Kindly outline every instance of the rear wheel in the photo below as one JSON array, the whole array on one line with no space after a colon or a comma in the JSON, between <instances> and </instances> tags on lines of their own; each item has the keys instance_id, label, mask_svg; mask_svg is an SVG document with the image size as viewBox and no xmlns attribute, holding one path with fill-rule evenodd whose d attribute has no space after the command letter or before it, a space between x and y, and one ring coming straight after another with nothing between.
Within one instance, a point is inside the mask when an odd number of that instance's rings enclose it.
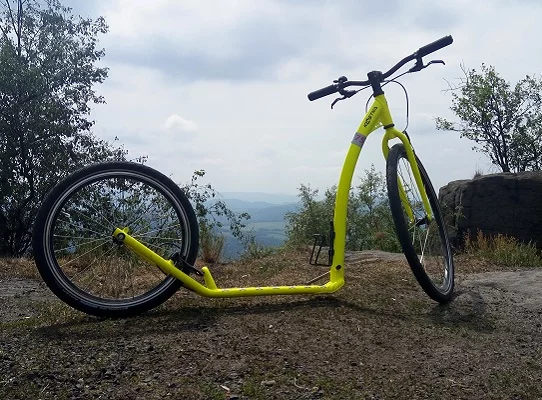
<instances>
[{"instance_id":1,"label":"rear wheel","mask_svg":"<svg viewBox=\"0 0 542 400\"><path fill-rule=\"evenodd\" d=\"M452 252L444 222L442 216L437 197L425 169L417 157L416 159L424 187L427 194L433 218L428 217L422 202L422 197L416 184L411 166L407 158L406 150L402 144L396 144L390 150L387 160L387 185L391 211L395 223L397 235L407 260L417 280L425 292L435 301L443 303L451 300L454 283L454 268Z\"/></svg>"},{"instance_id":2,"label":"rear wheel","mask_svg":"<svg viewBox=\"0 0 542 400\"><path fill-rule=\"evenodd\" d=\"M195 262L198 248L198 230L196 218L190 202L175 183L159 172L143 165L126 162L110 162L97 164L81 169L60 182L48 195L39 210L33 232L33 247L36 264L42 277L51 290L62 300L74 308L89 314L105 317L123 317L140 313L155 307L165 301L179 289L181 282L135 254L127 247L112 240L113 229L128 227L131 235L167 260L175 254L191 265Z\"/></svg>"}]
</instances>

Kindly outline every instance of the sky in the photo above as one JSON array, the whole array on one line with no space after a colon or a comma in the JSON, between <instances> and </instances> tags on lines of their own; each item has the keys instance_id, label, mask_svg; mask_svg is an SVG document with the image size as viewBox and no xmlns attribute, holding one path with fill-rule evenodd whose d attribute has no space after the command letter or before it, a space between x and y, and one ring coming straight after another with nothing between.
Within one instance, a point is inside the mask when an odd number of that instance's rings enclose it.
<instances>
[{"instance_id":1,"label":"sky","mask_svg":"<svg viewBox=\"0 0 542 400\"><path fill-rule=\"evenodd\" d=\"M408 92L410 114L408 130L416 151L437 189L453 180L472 178L476 171L497 172L485 155L472 150L473 143L454 132L436 131L434 118L439 116L455 120L450 108L452 97L448 88L462 76L461 65L479 70L482 63L493 65L503 78L514 83L526 75L539 75L542 71L542 23L542 3L538 0L440 0L396 0L375 2L362 0L206 0L72 0L62 2L72 8L75 14L92 18L104 16L110 32L99 37L98 46L105 48L106 54L99 64L109 68L109 78L95 89L108 103L93 106L94 132L100 139L112 140L117 136L132 156L148 155L148 164L180 183L188 182L194 170L205 169L207 182L220 192L256 192L296 194L301 183L322 191L337 183L347 149L363 116L370 93L365 91L330 108L334 95L312 102L308 101L307 93L330 84L342 74L353 80L364 80L370 70L385 70L420 47L446 35L452 35L455 43L423 59L443 59L447 65L436 65L399 79ZM357 184L372 164L380 172L386 171L381 149L382 130L377 130L367 139L355 171L353 185ZM387 85L385 89L397 128L402 129L406 122L406 97L399 85Z\"/></svg>"}]
</instances>

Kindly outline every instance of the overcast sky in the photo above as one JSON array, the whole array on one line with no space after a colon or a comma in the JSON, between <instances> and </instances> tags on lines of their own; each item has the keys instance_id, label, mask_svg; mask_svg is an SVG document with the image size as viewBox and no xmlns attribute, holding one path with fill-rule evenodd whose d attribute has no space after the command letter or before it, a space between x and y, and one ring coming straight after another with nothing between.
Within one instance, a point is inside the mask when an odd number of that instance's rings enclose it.
<instances>
[{"instance_id":1,"label":"overcast sky","mask_svg":"<svg viewBox=\"0 0 542 400\"><path fill-rule=\"evenodd\" d=\"M204 1L200 0L73 0L64 2L84 17L104 16L111 31L100 38L99 45L106 49L106 55L100 63L110 68L108 80L95 89L106 98L107 104L94 106L95 132L100 138L111 140L117 136L133 156L148 155L148 164L171 176L178 182L187 182L195 169L206 169L208 182L221 192L236 191L296 194L301 183L324 190L337 182L347 148L363 115L369 92L363 92L330 110L334 95L310 103L306 96L309 92L328 85L341 74L361 81L369 70L386 70L399 60L422 46L448 34L453 35L454 43L425 59L444 59L446 66L437 65L402 78L410 99L410 134L418 155L425 165L436 188L453 180L471 178L477 170L494 172L486 156L471 150L473 143L453 132L435 131L434 117L442 116L452 119L450 94L445 90L461 73L460 65L478 69L482 63L494 65L504 79L515 82L525 76L542 73L542 2L538 0L451 1L409 0L402 1L322 0L277 1L243 0ZM380 151L382 131L378 130L369 137L361 155L354 179L354 185L371 165L384 172L385 162ZM405 125L405 96L397 84L385 87L398 128Z\"/></svg>"}]
</instances>

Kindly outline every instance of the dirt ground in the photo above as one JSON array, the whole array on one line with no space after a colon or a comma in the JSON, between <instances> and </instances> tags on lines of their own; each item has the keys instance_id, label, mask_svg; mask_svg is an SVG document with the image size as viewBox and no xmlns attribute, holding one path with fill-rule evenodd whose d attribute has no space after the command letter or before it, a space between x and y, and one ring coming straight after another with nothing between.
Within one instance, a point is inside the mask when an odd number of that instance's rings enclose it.
<instances>
[{"instance_id":1,"label":"dirt ground","mask_svg":"<svg viewBox=\"0 0 542 400\"><path fill-rule=\"evenodd\" d=\"M5 272L0 275L0 399L398 399L542 399L542 270L478 272L497 268L474 266L466 259L456 261L456 297L449 305L438 306L421 291L401 256L366 252L350 255L346 266L347 286L331 296L270 297L214 300L202 299L182 290L164 305L139 317L119 320L100 320L71 310L53 296L38 279ZM275 261L262 260L256 263L215 267L218 284L271 283L291 280L296 259L286 268L276 267ZM295 273L303 277L313 277L324 271L315 267L299 267Z\"/></svg>"}]
</instances>

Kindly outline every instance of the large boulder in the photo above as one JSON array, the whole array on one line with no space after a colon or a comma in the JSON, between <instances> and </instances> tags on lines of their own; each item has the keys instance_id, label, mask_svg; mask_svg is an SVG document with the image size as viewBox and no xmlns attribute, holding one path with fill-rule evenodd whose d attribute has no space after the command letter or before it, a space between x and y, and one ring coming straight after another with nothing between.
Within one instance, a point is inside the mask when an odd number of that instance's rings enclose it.
<instances>
[{"instance_id":1,"label":"large boulder","mask_svg":"<svg viewBox=\"0 0 542 400\"><path fill-rule=\"evenodd\" d=\"M478 230L490 235L501 234L514 237L524 242L532 242L542 249L542 172L522 172L520 173L501 173L482 176L469 180L454 181L441 188L439 192L439 198L447 222L452 243L455 247L462 248L466 234L476 234Z\"/></svg>"}]
</instances>

